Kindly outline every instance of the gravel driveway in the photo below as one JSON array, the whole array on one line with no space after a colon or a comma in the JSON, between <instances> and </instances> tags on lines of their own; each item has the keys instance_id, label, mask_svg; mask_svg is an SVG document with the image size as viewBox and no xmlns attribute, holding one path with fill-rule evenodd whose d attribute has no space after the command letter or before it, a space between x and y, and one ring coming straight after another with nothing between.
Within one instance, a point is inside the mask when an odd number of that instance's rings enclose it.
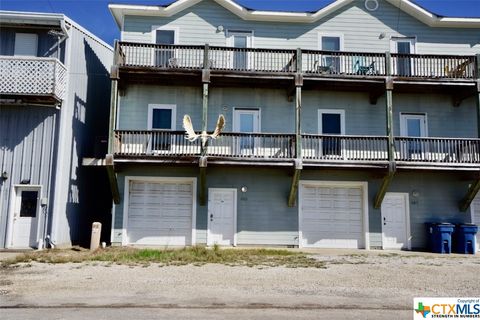
<instances>
[{"instance_id":1,"label":"gravel driveway","mask_svg":"<svg viewBox=\"0 0 480 320\"><path fill-rule=\"evenodd\" d=\"M97 307L106 318L130 319L132 314L147 318L155 317L195 319L209 318L266 318L285 319L294 317L307 319L321 315L331 318L356 319L382 319L386 310L400 318L411 318L414 297L480 296L480 256L449 255L445 256L420 253L392 253L381 251L315 251L315 258L327 262L327 269L270 267L266 268L234 267L220 265L161 267L157 265L131 267L101 263L52 265L36 263L0 270L0 311L8 318L38 319L39 312L63 318L84 319Z\"/></svg>"}]
</instances>

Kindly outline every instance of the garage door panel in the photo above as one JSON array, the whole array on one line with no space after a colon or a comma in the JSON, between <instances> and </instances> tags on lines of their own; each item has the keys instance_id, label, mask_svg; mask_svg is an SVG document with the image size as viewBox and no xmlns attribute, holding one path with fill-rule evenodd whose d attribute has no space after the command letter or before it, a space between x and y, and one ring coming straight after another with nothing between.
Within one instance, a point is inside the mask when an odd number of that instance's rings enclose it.
<instances>
[{"instance_id":1,"label":"garage door panel","mask_svg":"<svg viewBox=\"0 0 480 320\"><path fill-rule=\"evenodd\" d=\"M182 246L192 244L192 226L193 186L192 182L151 182L131 181L130 188L128 211L127 232L129 243L133 244L152 245L174 245Z\"/></svg>"},{"instance_id":2,"label":"garage door panel","mask_svg":"<svg viewBox=\"0 0 480 320\"><path fill-rule=\"evenodd\" d=\"M308 247L331 248L358 248L363 246L363 191L361 187L319 186L307 186L303 185L301 190L302 202L301 209L302 246Z\"/></svg>"}]
</instances>

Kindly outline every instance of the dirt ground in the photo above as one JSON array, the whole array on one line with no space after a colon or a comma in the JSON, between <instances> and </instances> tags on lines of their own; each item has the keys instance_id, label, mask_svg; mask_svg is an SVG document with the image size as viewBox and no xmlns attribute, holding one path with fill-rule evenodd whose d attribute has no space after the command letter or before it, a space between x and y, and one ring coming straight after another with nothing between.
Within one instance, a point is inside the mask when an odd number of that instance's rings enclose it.
<instances>
[{"instance_id":1,"label":"dirt ground","mask_svg":"<svg viewBox=\"0 0 480 320\"><path fill-rule=\"evenodd\" d=\"M5 268L0 270L0 311L3 319L15 318L38 319L39 313L57 319L84 319L97 310L101 310L99 319L131 319L132 314L142 318L151 318L152 314L168 318L191 319L214 318L248 319L289 318L307 319L327 317L331 319L383 319L387 311L397 319L412 318L413 297L476 297L480 296L480 255L439 255L409 252L319 250L312 252L317 260L326 261L326 268L244 267L233 267L221 265L187 266L173 266L163 267L155 264L135 267L105 263L61 264L48 264L34 263Z\"/></svg>"}]
</instances>

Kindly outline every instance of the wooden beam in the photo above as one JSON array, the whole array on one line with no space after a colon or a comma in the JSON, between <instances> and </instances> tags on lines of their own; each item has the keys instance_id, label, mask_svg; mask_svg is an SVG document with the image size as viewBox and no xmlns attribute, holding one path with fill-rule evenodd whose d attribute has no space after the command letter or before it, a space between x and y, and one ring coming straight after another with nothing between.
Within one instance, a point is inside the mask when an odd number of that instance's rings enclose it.
<instances>
[{"instance_id":1,"label":"wooden beam","mask_svg":"<svg viewBox=\"0 0 480 320\"><path fill-rule=\"evenodd\" d=\"M106 168L112 195L113 202L116 204L120 204L120 196L117 179L114 168L114 159L112 154L107 154L105 160Z\"/></svg>"},{"instance_id":2,"label":"wooden beam","mask_svg":"<svg viewBox=\"0 0 480 320\"><path fill-rule=\"evenodd\" d=\"M463 212L467 211L473 201L480 190L480 178L470 185L470 186L465 197L462 200L459 205L459 209Z\"/></svg>"},{"instance_id":3,"label":"wooden beam","mask_svg":"<svg viewBox=\"0 0 480 320\"><path fill-rule=\"evenodd\" d=\"M200 206L205 206L207 202L207 182L206 184L207 176L207 158L205 157L201 157L199 161L200 172L199 177L199 200Z\"/></svg>"},{"instance_id":4,"label":"wooden beam","mask_svg":"<svg viewBox=\"0 0 480 320\"><path fill-rule=\"evenodd\" d=\"M376 209L380 209L384 198L390 184L393 179L395 172L396 171L393 171L389 170L388 174L384 177L381 185L379 190L376 195L374 202L374 208Z\"/></svg>"},{"instance_id":5,"label":"wooden beam","mask_svg":"<svg viewBox=\"0 0 480 320\"><path fill-rule=\"evenodd\" d=\"M296 161L295 159L295 167L294 174L293 176L288 199L288 206L293 208L296 204L297 192L302 169L302 162L297 159Z\"/></svg>"},{"instance_id":6,"label":"wooden beam","mask_svg":"<svg viewBox=\"0 0 480 320\"><path fill-rule=\"evenodd\" d=\"M294 207L296 203L297 194L299 181L303 167L302 158L301 122L302 93L303 77L301 73L302 65L302 54L301 49L297 49L296 60L296 68L297 72L295 76L295 169L288 199L288 207Z\"/></svg>"},{"instance_id":7,"label":"wooden beam","mask_svg":"<svg viewBox=\"0 0 480 320\"><path fill-rule=\"evenodd\" d=\"M390 75L391 71L389 67L387 67L386 88L385 94L386 96L386 102L385 106L386 112L386 132L388 139L388 143L387 147L389 166L388 173L383 179L382 183L375 197L374 204L375 210L380 208L386 193L391 182L392 181L396 171L395 154L395 150L393 132L393 81ZM389 59L390 54L387 51L386 55Z\"/></svg>"}]
</instances>

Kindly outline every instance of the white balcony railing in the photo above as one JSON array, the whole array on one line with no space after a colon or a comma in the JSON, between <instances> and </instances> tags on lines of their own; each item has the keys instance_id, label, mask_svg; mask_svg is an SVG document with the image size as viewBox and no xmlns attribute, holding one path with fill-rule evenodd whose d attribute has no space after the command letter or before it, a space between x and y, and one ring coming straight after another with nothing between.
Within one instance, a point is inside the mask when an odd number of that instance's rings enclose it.
<instances>
[{"instance_id":1,"label":"white balcony railing","mask_svg":"<svg viewBox=\"0 0 480 320\"><path fill-rule=\"evenodd\" d=\"M4 56L0 56L0 94L21 95L53 95L57 98L63 100L66 92L66 84L67 72L66 68L58 59L54 58L26 57Z\"/></svg>"}]
</instances>

